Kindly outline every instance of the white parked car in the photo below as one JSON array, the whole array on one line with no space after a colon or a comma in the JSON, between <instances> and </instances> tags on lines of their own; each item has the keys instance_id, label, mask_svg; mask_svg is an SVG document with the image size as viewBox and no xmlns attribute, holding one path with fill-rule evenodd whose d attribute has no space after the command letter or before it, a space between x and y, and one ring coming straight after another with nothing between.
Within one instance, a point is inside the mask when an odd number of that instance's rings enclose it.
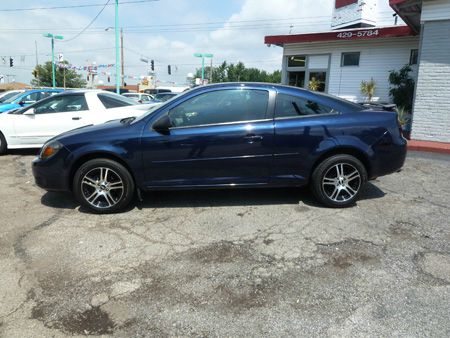
<instances>
[{"instance_id":1,"label":"white parked car","mask_svg":"<svg viewBox=\"0 0 450 338\"><path fill-rule=\"evenodd\" d=\"M133 100L139 103L151 103L160 102L157 100L155 100L154 96L151 95L146 93L122 93L124 94L120 94L123 96Z\"/></svg>"},{"instance_id":2,"label":"white parked car","mask_svg":"<svg viewBox=\"0 0 450 338\"><path fill-rule=\"evenodd\" d=\"M5 153L7 149L30 148L39 148L49 139L63 132L91 124L99 124L111 120L142 115L152 107L160 103L136 105L134 101L117 94L99 90L74 90L64 92L42 100L29 106L12 112L0 114L0 154Z\"/></svg>"}]
</instances>

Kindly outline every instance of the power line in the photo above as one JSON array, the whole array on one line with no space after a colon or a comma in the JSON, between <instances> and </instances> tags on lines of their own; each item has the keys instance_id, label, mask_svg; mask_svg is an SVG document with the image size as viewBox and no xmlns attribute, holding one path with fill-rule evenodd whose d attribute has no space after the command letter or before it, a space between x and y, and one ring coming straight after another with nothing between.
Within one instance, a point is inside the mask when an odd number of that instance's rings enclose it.
<instances>
[{"instance_id":1,"label":"power line","mask_svg":"<svg viewBox=\"0 0 450 338\"><path fill-rule=\"evenodd\" d=\"M102 4L80 4L78 5L61 6L45 7L21 8L5 9L0 9L0 12L9 12L24 11L45 10L65 9L74 8L100 7L104 5ZM155 2L160 0L132 0L130 1L123 1L119 3L122 4L133 4L140 3Z\"/></svg>"},{"instance_id":2,"label":"power line","mask_svg":"<svg viewBox=\"0 0 450 338\"><path fill-rule=\"evenodd\" d=\"M230 26L234 26L241 23L257 23L264 24L261 22L265 22L275 24L275 22L286 21L291 21L288 23L318 23L317 18L327 18L330 16L316 16L311 22L311 18L306 18L302 17L296 18L269 19L247 20L236 20L232 22L224 21L191 23L179 24L174 23L172 24L139 25L133 26L122 26L123 29L133 29L160 28L164 29L165 27L172 28L177 27L184 28L202 28L202 26L220 25L227 24ZM61 31L66 32L79 30L81 28L73 28L69 29L65 28L54 28L56 27L48 28L4 28L0 27L0 30L5 31L32 31L53 30ZM104 27L93 27L92 30L104 31ZM329 22L329 20L323 21L321 22ZM307 22L303 20L308 19Z\"/></svg>"},{"instance_id":3,"label":"power line","mask_svg":"<svg viewBox=\"0 0 450 338\"><path fill-rule=\"evenodd\" d=\"M80 32L73 37L66 40L64 41L63 39L63 42L67 42L71 41L75 39L85 32L95 21L101 14L109 3L110 1L111 0L107 0L107 1L102 8L97 14L91 21L88 25L83 28Z\"/></svg>"}]
</instances>

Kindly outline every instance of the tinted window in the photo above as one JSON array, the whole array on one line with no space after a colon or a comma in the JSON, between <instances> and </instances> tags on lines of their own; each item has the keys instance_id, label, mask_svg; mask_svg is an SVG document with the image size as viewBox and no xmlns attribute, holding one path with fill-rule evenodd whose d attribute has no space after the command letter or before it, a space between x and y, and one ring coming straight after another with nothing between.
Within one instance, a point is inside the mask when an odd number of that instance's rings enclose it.
<instances>
[{"instance_id":1,"label":"tinted window","mask_svg":"<svg viewBox=\"0 0 450 338\"><path fill-rule=\"evenodd\" d=\"M8 99L18 95L18 93L16 92L9 92L11 93L7 93L0 98L0 102L4 102L4 101L8 100Z\"/></svg>"},{"instance_id":2,"label":"tinted window","mask_svg":"<svg viewBox=\"0 0 450 338\"><path fill-rule=\"evenodd\" d=\"M35 114L54 113L79 111L88 110L88 108L85 97L84 95L67 95L65 96L61 96L46 100L42 103L38 103L35 107Z\"/></svg>"},{"instance_id":3,"label":"tinted window","mask_svg":"<svg viewBox=\"0 0 450 338\"><path fill-rule=\"evenodd\" d=\"M130 99L124 97L116 94L110 93L99 93L98 97L106 109L121 107L133 105L136 103Z\"/></svg>"},{"instance_id":4,"label":"tinted window","mask_svg":"<svg viewBox=\"0 0 450 338\"><path fill-rule=\"evenodd\" d=\"M11 103L15 101L21 97L22 97L23 93L16 93L16 95L12 96L9 98L3 101L5 103Z\"/></svg>"},{"instance_id":5,"label":"tinted window","mask_svg":"<svg viewBox=\"0 0 450 338\"><path fill-rule=\"evenodd\" d=\"M29 104L34 103L39 100L40 96L40 93L38 92L34 92L27 95L26 95L20 99L20 101Z\"/></svg>"},{"instance_id":6,"label":"tinted window","mask_svg":"<svg viewBox=\"0 0 450 338\"><path fill-rule=\"evenodd\" d=\"M278 94L276 101L276 110L275 117L296 117L301 116L314 115L329 114L335 112L332 108L323 105L316 102L295 96L283 94Z\"/></svg>"},{"instance_id":7,"label":"tinted window","mask_svg":"<svg viewBox=\"0 0 450 338\"><path fill-rule=\"evenodd\" d=\"M220 90L201 94L184 102L172 109L169 113L173 126L178 127L213 124L241 121L246 121L264 119L266 115L268 100L268 92L263 90L234 89L230 90Z\"/></svg>"},{"instance_id":8,"label":"tinted window","mask_svg":"<svg viewBox=\"0 0 450 338\"><path fill-rule=\"evenodd\" d=\"M360 54L360 52L350 52L346 53L342 53L341 66L359 66Z\"/></svg>"}]
</instances>

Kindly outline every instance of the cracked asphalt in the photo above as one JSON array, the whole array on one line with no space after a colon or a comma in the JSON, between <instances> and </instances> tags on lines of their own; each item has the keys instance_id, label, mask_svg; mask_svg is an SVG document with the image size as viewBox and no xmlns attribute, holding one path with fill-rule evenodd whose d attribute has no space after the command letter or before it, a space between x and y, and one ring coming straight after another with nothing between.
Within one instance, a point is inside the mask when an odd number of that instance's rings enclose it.
<instances>
[{"instance_id":1,"label":"cracked asphalt","mask_svg":"<svg viewBox=\"0 0 450 338\"><path fill-rule=\"evenodd\" d=\"M69 195L44 192L34 185L30 167L34 152L16 152L0 158L0 337L74 337L87 335L124 337L181 336L293 336L366 337L370 336L427 337L450 337L450 156L409 152L404 171L372 181L355 207L337 210L319 207L306 189L193 191L146 193L144 202L138 202L126 212L113 215L94 215L80 209Z\"/></svg>"}]
</instances>

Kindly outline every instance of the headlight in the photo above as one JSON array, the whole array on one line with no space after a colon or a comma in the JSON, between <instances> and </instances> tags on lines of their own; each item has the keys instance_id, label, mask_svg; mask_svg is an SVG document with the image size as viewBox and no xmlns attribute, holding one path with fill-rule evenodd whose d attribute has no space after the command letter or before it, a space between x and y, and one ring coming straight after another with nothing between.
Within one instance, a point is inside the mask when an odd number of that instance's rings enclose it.
<instances>
[{"instance_id":1,"label":"headlight","mask_svg":"<svg viewBox=\"0 0 450 338\"><path fill-rule=\"evenodd\" d=\"M39 157L42 159L46 159L56 154L63 146L60 142L56 141L51 141L51 142L44 144L44 145L41 150Z\"/></svg>"}]
</instances>

